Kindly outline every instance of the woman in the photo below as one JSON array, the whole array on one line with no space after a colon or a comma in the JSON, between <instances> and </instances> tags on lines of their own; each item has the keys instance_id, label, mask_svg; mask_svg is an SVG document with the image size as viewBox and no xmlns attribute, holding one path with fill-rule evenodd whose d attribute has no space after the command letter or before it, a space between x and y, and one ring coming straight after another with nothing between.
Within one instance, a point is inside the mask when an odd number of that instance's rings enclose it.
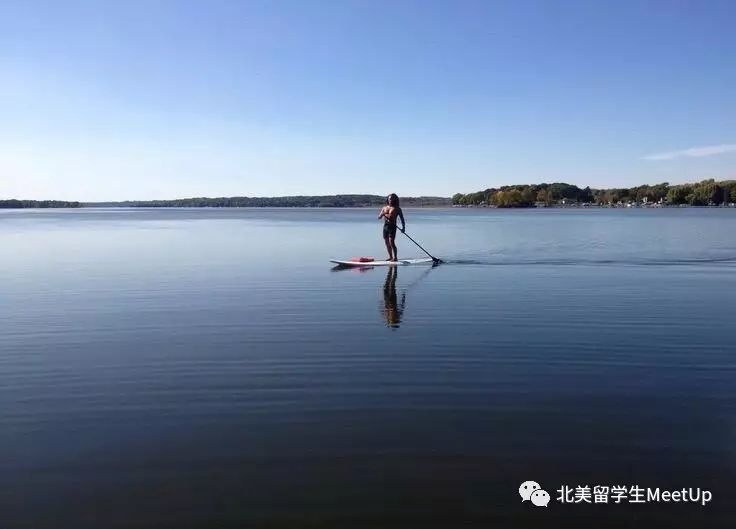
<instances>
[{"instance_id":1,"label":"woman","mask_svg":"<svg viewBox=\"0 0 736 529\"><path fill-rule=\"evenodd\" d=\"M383 233L384 241L389 254L388 261L398 261L397 250L395 239L397 228L397 218L400 218L402 224L401 231L405 232L405 220L402 211L400 207L399 198L394 192L387 197L386 205L382 208L378 218L384 218Z\"/></svg>"}]
</instances>

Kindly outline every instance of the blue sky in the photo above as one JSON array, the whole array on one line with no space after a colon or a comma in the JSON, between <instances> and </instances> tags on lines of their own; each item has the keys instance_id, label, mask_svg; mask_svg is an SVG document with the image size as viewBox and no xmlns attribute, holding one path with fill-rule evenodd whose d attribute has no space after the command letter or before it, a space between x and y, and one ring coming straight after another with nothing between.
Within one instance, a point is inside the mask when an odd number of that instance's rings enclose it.
<instances>
[{"instance_id":1,"label":"blue sky","mask_svg":"<svg viewBox=\"0 0 736 529\"><path fill-rule=\"evenodd\" d=\"M249 196L352 193L449 195L512 183L559 181L601 187L736 177L736 1L623 1L293 1L5 1L0 4L0 197L99 200L244 195Z\"/></svg>"}]
</instances>

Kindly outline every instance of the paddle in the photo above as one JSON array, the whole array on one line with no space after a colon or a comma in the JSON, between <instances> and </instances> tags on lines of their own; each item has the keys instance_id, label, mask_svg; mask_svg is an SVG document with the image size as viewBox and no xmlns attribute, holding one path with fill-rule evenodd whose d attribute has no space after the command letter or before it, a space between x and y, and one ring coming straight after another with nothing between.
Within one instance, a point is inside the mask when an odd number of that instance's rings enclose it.
<instances>
[{"instance_id":1,"label":"paddle","mask_svg":"<svg viewBox=\"0 0 736 529\"><path fill-rule=\"evenodd\" d=\"M433 256L416 241L403 230L399 229L395 223L390 223L397 227L398 231L402 233L418 247L432 259L434 264L438 264L443 263L443 261Z\"/></svg>"},{"instance_id":2,"label":"paddle","mask_svg":"<svg viewBox=\"0 0 736 529\"><path fill-rule=\"evenodd\" d=\"M417 246L432 259L434 264L439 264L443 262L442 260L433 256L428 252L418 243L410 236L404 231L400 230L398 231L400 231L410 240Z\"/></svg>"}]
</instances>

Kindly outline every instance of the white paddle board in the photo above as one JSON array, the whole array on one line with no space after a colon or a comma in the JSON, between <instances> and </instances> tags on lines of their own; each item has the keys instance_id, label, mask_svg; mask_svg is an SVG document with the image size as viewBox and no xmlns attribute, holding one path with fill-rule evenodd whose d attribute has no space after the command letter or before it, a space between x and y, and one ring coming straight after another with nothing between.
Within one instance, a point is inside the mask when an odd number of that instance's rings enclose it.
<instances>
[{"instance_id":1,"label":"white paddle board","mask_svg":"<svg viewBox=\"0 0 736 529\"><path fill-rule=\"evenodd\" d=\"M416 258L412 259L403 259L396 261L379 260L369 261L335 260L330 260L330 262L343 266L360 267L385 266L414 265L412 264L430 264L434 262L431 258Z\"/></svg>"}]
</instances>

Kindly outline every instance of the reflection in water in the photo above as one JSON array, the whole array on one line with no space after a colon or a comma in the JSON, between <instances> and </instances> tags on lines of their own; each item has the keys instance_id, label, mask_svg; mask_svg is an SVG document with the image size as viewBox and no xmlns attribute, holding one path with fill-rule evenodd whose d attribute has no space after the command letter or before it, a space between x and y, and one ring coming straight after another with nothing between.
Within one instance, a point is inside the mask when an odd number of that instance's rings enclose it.
<instances>
[{"instance_id":1,"label":"reflection in water","mask_svg":"<svg viewBox=\"0 0 736 529\"><path fill-rule=\"evenodd\" d=\"M396 288L396 281L398 274L398 266L389 266L387 273L383 291L384 304L382 313L387 325L392 328L398 328L400 325L405 306L406 296L406 290L402 290L401 300L399 303Z\"/></svg>"}]
</instances>

